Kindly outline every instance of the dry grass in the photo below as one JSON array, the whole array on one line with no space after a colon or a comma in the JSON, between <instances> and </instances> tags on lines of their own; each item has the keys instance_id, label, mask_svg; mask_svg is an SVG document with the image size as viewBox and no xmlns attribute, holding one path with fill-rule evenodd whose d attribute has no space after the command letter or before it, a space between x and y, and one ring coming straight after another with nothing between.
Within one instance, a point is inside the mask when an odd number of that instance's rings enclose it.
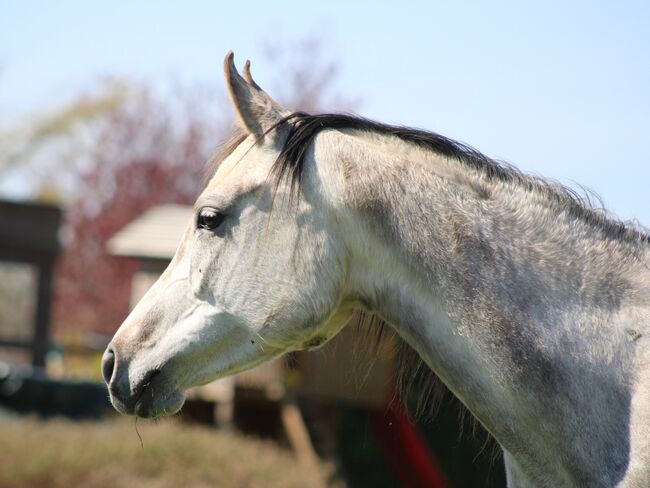
<instances>
[{"instance_id":1,"label":"dry grass","mask_svg":"<svg viewBox=\"0 0 650 488\"><path fill-rule=\"evenodd\" d=\"M137 425L145 445L142 449L132 420L125 419L91 423L75 423L63 420L45 421L20 419L0 421L0 488L28 487L33 488L58 487L113 488L125 487L162 488L173 487L268 488L275 487L290 488L323 486L324 471L310 470L299 465L291 453L268 442L246 438L239 435L190 426L173 421L165 421L155 424L141 420Z\"/></svg>"}]
</instances>

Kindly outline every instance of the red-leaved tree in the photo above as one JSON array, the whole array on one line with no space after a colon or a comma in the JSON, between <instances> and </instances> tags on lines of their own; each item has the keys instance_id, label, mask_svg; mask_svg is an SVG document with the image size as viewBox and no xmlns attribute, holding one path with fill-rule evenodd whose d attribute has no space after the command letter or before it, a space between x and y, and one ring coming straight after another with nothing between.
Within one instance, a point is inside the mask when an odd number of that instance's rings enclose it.
<instances>
[{"instance_id":1,"label":"red-leaved tree","mask_svg":"<svg viewBox=\"0 0 650 488\"><path fill-rule=\"evenodd\" d=\"M136 264L133 260L112 256L107 253L106 244L110 237L151 206L162 203L189 204L194 200L202 183L204 162L216 143L219 126L196 108L194 99L176 100L172 107L147 92L139 91L138 98L128 99L93 122L94 149L90 161L76 169L73 198L67 207L65 221L67 241L57 268L54 307L54 322L57 331L68 331L81 328L111 333L123 319L128 310L131 280Z\"/></svg>"}]
</instances>

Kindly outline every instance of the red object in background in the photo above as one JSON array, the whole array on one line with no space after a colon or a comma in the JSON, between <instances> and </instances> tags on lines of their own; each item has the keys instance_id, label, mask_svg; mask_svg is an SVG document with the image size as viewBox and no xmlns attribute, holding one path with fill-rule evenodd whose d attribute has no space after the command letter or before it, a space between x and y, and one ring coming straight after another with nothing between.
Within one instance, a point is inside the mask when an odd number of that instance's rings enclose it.
<instances>
[{"instance_id":1,"label":"red object in background","mask_svg":"<svg viewBox=\"0 0 650 488\"><path fill-rule=\"evenodd\" d=\"M370 419L374 434L383 452L393 467L400 480L403 487L410 488L450 488L450 487L435 456L428 447L425 440L421 435L416 427L410 420L401 401L398 399L390 403L386 411L376 410L370 410Z\"/></svg>"}]
</instances>

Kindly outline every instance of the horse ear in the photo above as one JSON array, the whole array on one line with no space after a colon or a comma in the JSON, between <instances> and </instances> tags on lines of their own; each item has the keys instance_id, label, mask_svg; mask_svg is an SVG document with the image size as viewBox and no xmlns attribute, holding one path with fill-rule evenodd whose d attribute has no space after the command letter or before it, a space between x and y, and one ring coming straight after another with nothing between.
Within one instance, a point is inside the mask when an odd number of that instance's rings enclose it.
<instances>
[{"instance_id":1,"label":"horse ear","mask_svg":"<svg viewBox=\"0 0 650 488\"><path fill-rule=\"evenodd\" d=\"M260 136L289 114L291 113L276 102L253 81L250 75L250 62L246 64L245 70L246 80L238 73L234 63L234 55L232 51L226 55L224 63L226 81L229 93L237 115L241 123L250 133Z\"/></svg>"},{"instance_id":2,"label":"horse ear","mask_svg":"<svg viewBox=\"0 0 650 488\"><path fill-rule=\"evenodd\" d=\"M245 61L244 70L244 77L247 82L252 86L257 89L261 91L262 90L259 86L253 79L250 71L250 67L251 65L250 60Z\"/></svg>"}]
</instances>

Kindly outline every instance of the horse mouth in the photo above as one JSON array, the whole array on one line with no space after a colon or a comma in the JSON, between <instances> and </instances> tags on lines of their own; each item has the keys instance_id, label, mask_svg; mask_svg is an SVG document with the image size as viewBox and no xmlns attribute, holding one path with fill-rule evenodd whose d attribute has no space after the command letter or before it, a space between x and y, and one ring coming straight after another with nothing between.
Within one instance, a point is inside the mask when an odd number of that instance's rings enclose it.
<instances>
[{"instance_id":1,"label":"horse mouth","mask_svg":"<svg viewBox=\"0 0 650 488\"><path fill-rule=\"evenodd\" d=\"M142 405L146 405L148 397L150 395L152 403L155 393L155 388L152 384L155 379L160 373L160 369L154 369L145 375L145 376L139 383L134 390L134 397L136 397L134 405L134 413L140 417L138 410L142 410Z\"/></svg>"},{"instance_id":2,"label":"horse mouth","mask_svg":"<svg viewBox=\"0 0 650 488\"><path fill-rule=\"evenodd\" d=\"M135 390L134 396L136 400L133 407L133 414L138 417L143 418L154 418L164 416L172 415L178 412L184 403L184 394L177 390L170 390L160 369L156 369L149 372L139 383Z\"/></svg>"}]
</instances>

